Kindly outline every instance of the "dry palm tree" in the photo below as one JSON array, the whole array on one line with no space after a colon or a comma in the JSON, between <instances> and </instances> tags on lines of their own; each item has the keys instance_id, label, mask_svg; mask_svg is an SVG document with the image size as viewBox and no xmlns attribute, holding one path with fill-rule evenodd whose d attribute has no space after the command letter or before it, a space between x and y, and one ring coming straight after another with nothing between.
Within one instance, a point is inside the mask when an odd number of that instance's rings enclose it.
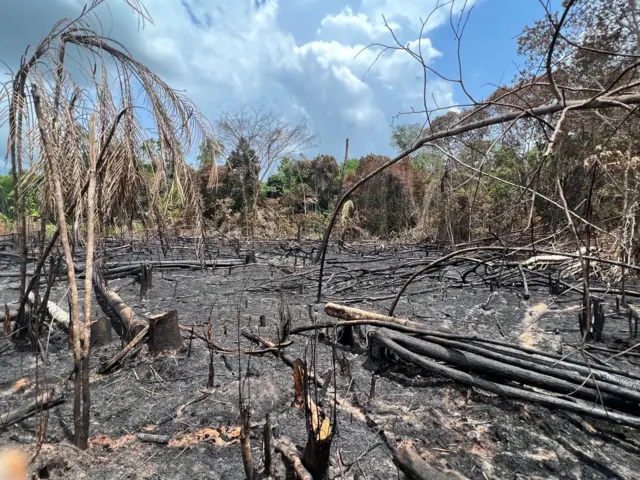
<instances>
[{"instance_id":1,"label":"dry palm tree","mask_svg":"<svg viewBox=\"0 0 640 480\"><path fill-rule=\"evenodd\" d=\"M22 257L21 307L18 325L24 325L24 306L28 293L38 282L38 275L59 236L66 261L71 313L70 338L72 342L76 372L74 411L75 421L75 441L78 447L86 448L88 439L89 411L88 359L89 355L94 245L94 238L110 227L127 221L141 205L140 192L145 193L144 203L160 226L169 201L178 201L182 212L199 229L201 201L184 156L205 139L213 138L211 126L191 102L166 84L150 70L132 57L123 45L98 33L96 9L107 0L93 0L77 18L60 20L35 49L30 59L23 59L11 82L5 86L5 115L9 123L9 149L16 188L15 209L19 219ZM55 214L58 228L47 246L42 241L39 262L34 276L26 286L26 236L24 204L20 203L26 192L35 189L39 192L44 218L46 211ZM73 223L76 236L81 219L85 225L86 257L84 304L82 319L68 225ZM142 110L150 113L159 139L159 155L151 163L152 176L142 174L141 146L147 135L141 117ZM151 20L138 0L124 0L143 22ZM25 158L34 159L24 172Z\"/></svg>"}]
</instances>

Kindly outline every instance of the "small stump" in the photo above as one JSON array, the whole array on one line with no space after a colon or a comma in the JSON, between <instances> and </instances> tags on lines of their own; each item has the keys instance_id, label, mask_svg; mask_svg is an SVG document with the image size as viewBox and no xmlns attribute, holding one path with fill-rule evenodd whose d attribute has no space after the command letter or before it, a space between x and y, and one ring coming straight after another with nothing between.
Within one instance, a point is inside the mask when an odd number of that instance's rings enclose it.
<instances>
[{"instance_id":1,"label":"small stump","mask_svg":"<svg viewBox=\"0 0 640 480\"><path fill-rule=\"evenodd\" d=\"M141 265L140 282L140 300L144 301L148 299L148 290L152 287L153 283L152 281L153 265L147 264Z\"/></svg>"},{"instance_id":2,"label":"small stump","mask_svg":"<svg viewBox=\"0 0 640 480\"><path fill-rule=\"evenodd\" d=\"M99 347L108 345L112 342L112 338L111 325L110 320L106 317L102 317L96 321L91 324L91 342L92 346Z\"/></svg>"},{"instance_id":3,"label":"small stump","mask_svg":"<svg viewBox=\"0 0 640 480\"><path fill-rule=\"evenodd\" d=\"M148 344L150 353L153 355L178 351L183 348L182 336L180 331L177 311L173 310L156 317L152 317L149 321L149 340Z\"/></svg>"}]
</instances>

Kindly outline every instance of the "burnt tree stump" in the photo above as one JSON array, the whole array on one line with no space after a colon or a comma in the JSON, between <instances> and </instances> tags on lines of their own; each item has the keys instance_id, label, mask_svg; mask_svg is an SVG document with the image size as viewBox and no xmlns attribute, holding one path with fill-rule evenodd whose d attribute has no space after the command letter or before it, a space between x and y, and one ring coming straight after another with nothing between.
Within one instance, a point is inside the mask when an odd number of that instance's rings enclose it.
<instances>
[{"instance_id":1,"label":"burnt tree stump","mask_svg":"<svg viewBox=\"0 0 640 480\"><path fill-rule=\"evenodd\" d=\"M153 265L147 264L141 265L141 270L139 278L140 280L140 300L148 300L148 291L152 286L152 279Z\"/></svg>"},{"instance_id":2,"label":"burnt tree stump","mask_svg":"<svg viewBox=\"0 0 640 480\"><path fill-rule=\"evenodd\" d=\"M245 254L244 263L247 264L257 263L255 253L255 251L251 250Z\"/></svg>"},{"instance_id":3,"label":"burnt tree stump","mask_svg":"<svg viewBox=\"0 0 640 480\"><path fill-rule=\"evenodd\" d=\"M178 315L176 309L166 313L149 319L149 340L148 344L150 353L153 355L178 351L183 348L182 338L179 326Z\"/></svg>"},{"instance_id":4,"label":"burnt tree stump","mask_svg":"<svg viewBox=\"0 0 640 480\"><path fill-rule=\"evenodd\" d=\"M628 320L629 326L630 338L636 338L638 334L638 325L640 318L640 310L635 306L631 304L627 304L628 310Z\"/></svg>"},{"instance_id":5,"label":"burnt tree stump","mask_svg":"<svg viewBox=\"0 0 640 480\"><path fill-rule=\"evenodd\" d=\"M606 317L605 318L604 307L602 300L598 298L593 298L592 301L593 323L593 336L596 341L601 341Z\"/></svg>"},{"instance_id":6,"label":"burnt tree stump","mask_svg":"<svg viewBox=\"0 0 640 480\"><path fill-rule=\"evenodd\" d=\"M91 324L91 342L92 346L98 347L105 346L111 343L112 341L111 323L108 317L101 317L96 321Z\"/></svg>"}]
</instances>

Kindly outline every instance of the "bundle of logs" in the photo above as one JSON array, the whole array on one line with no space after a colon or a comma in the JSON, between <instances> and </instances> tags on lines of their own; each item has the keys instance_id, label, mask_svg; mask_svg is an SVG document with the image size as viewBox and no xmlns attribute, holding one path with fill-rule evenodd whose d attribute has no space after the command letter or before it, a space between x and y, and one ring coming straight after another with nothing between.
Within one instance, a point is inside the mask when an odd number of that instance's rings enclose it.
<instances>
[{"instance_id":1,"label":"bundle of logs","mask_svg":"<svg viewBox=\"0 0 640 480\"><path fill-rule=\"evenodd\" d=\"M373 361L404 361L415 365L430 373L442 376L463 384L479 388L503 396L535 403L554 409L561 409L606 420L631 427L640 427L640 418L637 414L640 404L640 374L600 364L592 364L567 356L562 356L491 339L427 330L424 325L405 319L387 316L330 303L325 306L326 314L344 321L332 325L343 328L343 336L351 334L347 331L357 325L367 324L382 327L369 335L369 354Z\"/></svg>"}]
</instances>

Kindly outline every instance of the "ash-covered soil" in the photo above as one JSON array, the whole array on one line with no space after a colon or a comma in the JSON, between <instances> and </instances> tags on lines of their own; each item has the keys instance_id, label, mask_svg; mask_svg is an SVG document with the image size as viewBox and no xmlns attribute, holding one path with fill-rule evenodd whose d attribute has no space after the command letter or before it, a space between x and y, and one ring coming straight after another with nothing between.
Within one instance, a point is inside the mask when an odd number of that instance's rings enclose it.
<instances>
[{"instance_id":1,"label":"ash-covered soil","mask_svg":"<svg viewBox=\"0 0 640 480\"><path fill-rule=\"evenodd\" d=\"M55 327L42 333L48 348L48 365L32 352L0 342L0 414L33 399L35 383L55 387L68 401L50 410L45 441L31 469L38 479L245 479L239 442L239 380L242 376L252 409L254 462L261 467L262 429L267 412L281 434L304 446L306 435L304 413L295 407L292 369L271 353L255 356L216 352L214 356L215 384L208 390L209 351L205 343L183 331L185 350L175 355L151 358L145 346L131 355L111 374L91 374L91 413L90 448L84 452L73 447L73 402L72 357L64 330ZM346 478L388 479L404 477L392 461L392 449L408 439L427 462L442 470L451 470L468 479L570 479L640 478L640 435L632 429L501 397L438 377L407 365L369 362L364 338L357 347L337 347L336 390L330 387L321 402L329 410L335 393L339 429L333 443L333 473L340 473L339 458ZM238 333L243 328L270 340L276 340L283 299L291 314L293 327L332 320L322 310L327 300L386 314L396 291L417 266L411 266L437 254L418 247L332 249L327 258L323 302L315 304L318 268L302 257L312 248L305 244L298 257L284 242L259 246L256 264L205 270L155 270L147 301L140 301L138 284L127 278L111 280L109 286L143 316L177 309L181 324L192 325L202 336L211 321L215 342L231 349L249 350L257 347ZM521 286L503 285L492 293L474 274L465 285L459 283L461 269L447 268L413 283L394 314L422 322L430 328L488 336L566 355L580 339L577 321L578 295L551 296L545 283L530 284L531 298L525 301ZM22 448L30 455L35 451L34 438L39 415L0 430L0 447ZM627 318L615 314L615 299L605 296L607 319L603 347L622 349L629 344ZM295 358L310 358L313 332L293 336L285 352ZM319 377L332 367L330 338L319 339L314 355ZM92 349L92 371L119 352L120 342L114 331L112 344ZM15 279L3 278L1 300L9 302L18 299ZM640 373L640 358L618 357L609 364ZM125 262L159 258L159 253L143 254L138 251L110 259ZM67 307L63 281L53 288L51 300ZM147 443L138 434L169 436L169 444ZM172 250L171 259L193 258L190 248ZM212 256L233 257L232 249L221 246ZM371 377L377 375L376 398L369 399ZM266 317L267 327L259 327L261 314ZM602 360L612 354L592 352ZM96 316L104 316L96 305Z\"/></svg>"}]
</instances>

